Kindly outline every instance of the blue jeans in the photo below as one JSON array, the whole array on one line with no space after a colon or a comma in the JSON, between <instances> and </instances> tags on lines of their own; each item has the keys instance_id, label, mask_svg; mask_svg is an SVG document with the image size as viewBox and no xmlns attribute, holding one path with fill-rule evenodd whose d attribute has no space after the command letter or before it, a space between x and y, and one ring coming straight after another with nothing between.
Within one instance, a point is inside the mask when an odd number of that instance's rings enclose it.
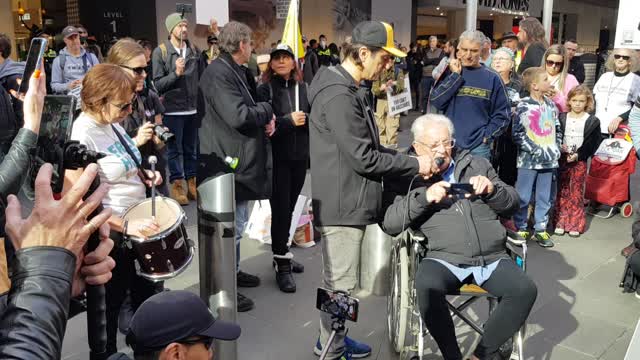
<instances>
[{"instance_id":1,"label":"blue jeans","mask_svg":"<svg viewBox=\"0 0 640 360\"><path fill-rule=\"evenodd\" d=\"M236 201L235 224L235 231L236 253L236 271L239 271L240 253L240 240L242 239L245 228L248 222L249 216L248 201Z\"/></svg>"},{"instance_id":2,"label":"blue jeans","mask_svg":"<svg viewBox=\"0 0 640 360\"><path fill-rule=\"evenodd\" d=\"M165 115L163 119L163 123L175 136L174 141L167 143L167 155L170 175L169 182L182 179L188 179L196 177L198 164L197 159L198 129L196 125L195 113L194 115Z\"/></svg>"},{"instance_id":3,"label":"blue jeans","mask_svg":"<svg viewBox=\"0 0 640 360\"><path fill-rule=\"evenodd\" d=\"M477 157L482 157L490 161L491 163L492 159L491 152L491 148L490 144L486 143L481 143L481 144L474 148L470 150L471 154Z\"/></svg>"},{"instance_id":4,"label":"blue jeans","mask_svg":"<svg viewBox=\"0 0 640 360\"><path fill-rule=\"evenodd\" d=\"M533 197L535 196L535 210L534 215L535 223L534 228L536 232L541 232L546 231L548 220L548 216L552 203L552 190L554 183L554 179L555 169L538 170L524 169L518 169L518 175L516 185L516 189L520 198L519 209L514 216L515 227L519 230L527 230L528 208Z\"/></svg>"},{"instance_id":5,"label":"blue jeans","mask_svg":"<svg viewBox=\"0 0 640 360\"><path fill-rule=\"evenodd\" d=\"M426 112L430 93L432 87L435 81L433 77L428 76L430 77L423 77L421 81L421 97L420 110Z\"/></svg>"}]
</instances>

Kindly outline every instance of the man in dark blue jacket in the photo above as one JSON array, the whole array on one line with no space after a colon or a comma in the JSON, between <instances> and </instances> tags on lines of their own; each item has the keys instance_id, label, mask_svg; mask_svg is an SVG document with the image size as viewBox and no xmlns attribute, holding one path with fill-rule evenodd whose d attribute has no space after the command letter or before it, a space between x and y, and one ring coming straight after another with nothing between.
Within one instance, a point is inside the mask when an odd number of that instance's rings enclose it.
<instances>
[{"instance_id":1,"label":"man in dark blue jacket","mask_svg":"<svg viewBox=\"0 0 640 360\"><path fill-rule=\"evenodd\" d=\"M462 149L470 150L473 155L485 157L490 160L491 154L491 144L506 128L510 119L510 106L505 88L498 74L480 64L481 46L484 39L482 32L474 30L464 31L459 40L457 58L450 60L449 67L433 90L430 98L431 104L444 113L451 119L455 126L457 133L457 146Z\"/></svg>"}]
</instances>

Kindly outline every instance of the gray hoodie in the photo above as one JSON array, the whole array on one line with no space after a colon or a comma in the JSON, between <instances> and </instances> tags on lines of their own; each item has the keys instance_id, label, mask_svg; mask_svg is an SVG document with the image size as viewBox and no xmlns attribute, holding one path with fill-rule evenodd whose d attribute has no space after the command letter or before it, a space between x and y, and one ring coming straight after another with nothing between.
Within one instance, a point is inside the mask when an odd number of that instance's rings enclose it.
<instances>
[{"instance_id":1,"label":"gray hoodie","mask_svg":"<svg viewBox=\"0 0 640 360\"><path fill-rule=\"evenodd\" d=\"M94 54L86 52L84 48L81 48L81 54L77 57L71 55L65 46L54 60L52 66L52 77L51 86L54 93L65 94L69 91L67 87L70 82L83 78L91 67L92 67L100 63Z\"/></svg>"}]
</instances>

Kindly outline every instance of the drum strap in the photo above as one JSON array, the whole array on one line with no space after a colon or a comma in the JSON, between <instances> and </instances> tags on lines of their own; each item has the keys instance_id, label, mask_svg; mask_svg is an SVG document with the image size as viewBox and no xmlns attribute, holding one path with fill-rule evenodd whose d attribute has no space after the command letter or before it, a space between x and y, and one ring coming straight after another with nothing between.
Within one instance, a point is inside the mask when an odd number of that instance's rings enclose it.
<instances>
[{"instance_id":1,"label":"drum strap","mask_svg":"<svg viewBox=\"0 0 640 360\"><path fill-rule=\"evenodd\" d=\"M112 125L111 126L112 128L118 138L120 142L124 147L125 149L136 165L139 171L139 175L144 183L145 180L151 180L148 176L147 174L142 167L142 165L138 160L134 153L129 146L127 142L123 137L121 133Z\"/></svg>"}]
</instances>

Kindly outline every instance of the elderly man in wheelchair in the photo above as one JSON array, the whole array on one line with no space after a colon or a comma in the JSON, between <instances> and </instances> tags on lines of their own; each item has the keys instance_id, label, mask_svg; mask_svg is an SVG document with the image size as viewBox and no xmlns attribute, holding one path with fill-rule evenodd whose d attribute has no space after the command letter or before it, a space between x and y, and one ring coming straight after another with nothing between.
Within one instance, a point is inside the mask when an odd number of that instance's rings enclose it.
<instances>
[{"instance_id":1,"label":"elderly man in wheelchair","mask_svg":"<svg viewBox=\"0 0 640 360\"><path fill-rule=\"evenodd\" d=\"M475 284L499 300L485 323L481 338L470 359L499 359L499 348L517 333L525 322L537 297L537 286L508 254L506 231L497 216L507 216L517 209L519 200L516 190L499 179L490 162L483 158L474 156L467 150L455 149L454 126L446 116L430 114L417 118L411 129L415 139L411 151L417 155L430 154L440 166L440 173L429 179L415 178L402 191L388 208L382 226L384 231L393 235L399 234L408 228L420 231L429 240L424 256L416 267L413 281L420 317L439 347L444 359L451 360L464 359L456 339L453 321L449 311L451 306L446 302L446 295L459 294L462 286L466 284Z\"/></svg>"}]
</instances>

